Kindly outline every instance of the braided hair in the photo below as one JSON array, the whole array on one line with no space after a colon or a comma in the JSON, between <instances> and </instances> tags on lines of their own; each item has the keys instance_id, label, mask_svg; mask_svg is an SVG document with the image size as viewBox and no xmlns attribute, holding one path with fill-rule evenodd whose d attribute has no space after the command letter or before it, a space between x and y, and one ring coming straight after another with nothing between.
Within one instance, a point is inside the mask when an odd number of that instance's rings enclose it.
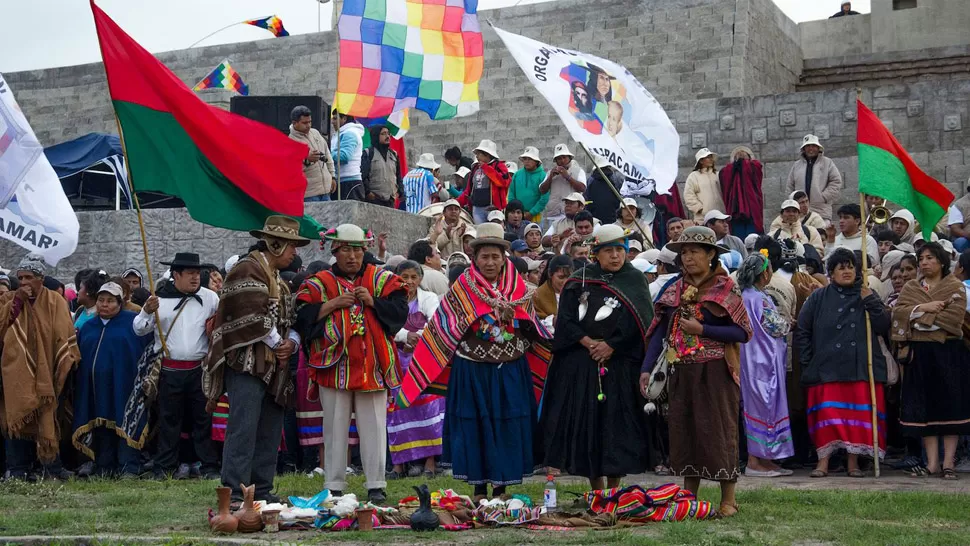
<instances>
[{"instance_id":1,"label":"braided hair","mask_svg":"<svg viewBox=\"0 0 970 546\"><path fill-rule=\"evenodd\" d=\"M748 255L737 270L737 281L740 289L744 290L748 288L754 287L761 275L767 270L770 265L769 258L760 253Z\"/></svg>"}]
</instances>

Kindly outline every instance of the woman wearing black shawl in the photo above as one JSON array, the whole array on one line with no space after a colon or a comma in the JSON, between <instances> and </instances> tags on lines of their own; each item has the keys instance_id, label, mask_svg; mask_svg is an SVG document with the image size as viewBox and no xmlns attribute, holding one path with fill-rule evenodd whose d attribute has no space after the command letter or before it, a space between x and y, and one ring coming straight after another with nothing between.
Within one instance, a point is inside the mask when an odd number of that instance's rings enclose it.
<instances>
[{"instance_id":1,"label":"woman wearing black shawl","mask_svg":"<svg viewBox=\"0 0 970 546\"><path fill-rule=\"evenodd\" d=\"M638 386L640 365L643 359L646 331L654 314L645 277L626 260L629 233L616 225L603 225L594 240L593 252L597 262L573 274L562 290L553 349L554 358L550 366L540 410L540 428L543 434L544 466L566 470L569 474L589 477L593 490L617 486L624 475L644 472L650 465L647 415L642 411L645 403Z\"/></svg>"}]
</instances>

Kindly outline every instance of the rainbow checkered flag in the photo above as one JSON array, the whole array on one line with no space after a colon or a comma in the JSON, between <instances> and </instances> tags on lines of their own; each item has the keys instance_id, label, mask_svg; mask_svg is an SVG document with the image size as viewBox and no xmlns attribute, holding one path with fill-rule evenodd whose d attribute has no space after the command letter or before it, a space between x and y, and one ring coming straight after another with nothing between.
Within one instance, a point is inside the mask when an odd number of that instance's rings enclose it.
<instances>
[{"instance_id":1,"label":"rainbow checkered flag","mask_svg":"<svg viewBox=\"0 0 970 546\"><path fill-rule=\"evenodd\" d=\"M478 88L483 69L483 40L477 16L477 0L345 0L338 25L340 40L340 59L335 106L339 112L365 119L385 118L410 108L421 109L436 121L474 114L479 108Z\"/></svg>"},{"instance_id":2,"label":"rainbow checkered flag","mask_svg":"<svg viewBox=\"0 0 970 546\"><path fill-rule=\"evenodd\" d=\"M244 21L244 24L246 24L269 30L276 37L285 37L290 35L283 26L282 20L277 15L273 15L263 18Z\"/></svg>"},{"instance_id":3,"label":"rainbow checkered flag","mask_svg":"<svg viewBox=\"0 0 970 546\"><path fill-rule=\"evenodd\" d=\"M193 87L193 91L198 91L208 89L225 89L234 91L243 96L248 95L249 91L248 85L243 82L241 77L231 66L227 58L204 78Z\"/></svg>"}]
</instances>

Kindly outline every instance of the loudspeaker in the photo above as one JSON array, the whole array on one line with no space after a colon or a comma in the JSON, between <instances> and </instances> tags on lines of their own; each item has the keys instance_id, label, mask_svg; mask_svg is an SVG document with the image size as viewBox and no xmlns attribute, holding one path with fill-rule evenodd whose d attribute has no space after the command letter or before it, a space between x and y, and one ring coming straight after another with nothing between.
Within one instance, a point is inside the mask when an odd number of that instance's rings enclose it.
<instances>
[{"instance_id":1,"label":"loudspeaker","mask_svg":"<svg viewBox=\"0 0 970 546\"><path fill-rule=\"evenodd\" d=\"M285 133L289 133L290 117L291 111L297 106L305 106L309 108L312 114L312 121L311 126L316 129L329 140L331 126L329 122L329 105L318 96L233 96L230 102L230 112L258 121L276 128Z\"/></svg>"}]
</instances>

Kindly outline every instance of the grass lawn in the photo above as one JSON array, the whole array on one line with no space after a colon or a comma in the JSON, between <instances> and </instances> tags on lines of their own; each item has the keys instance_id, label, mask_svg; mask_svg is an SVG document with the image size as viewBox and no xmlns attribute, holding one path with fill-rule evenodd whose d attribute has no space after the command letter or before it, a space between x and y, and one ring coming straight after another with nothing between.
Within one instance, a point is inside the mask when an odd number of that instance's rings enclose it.
<instances>
[{"instance_id":1,"label":"grass lawn","mask_svg":"<svg viewBox=\"0 0 970 546\"><path fill-rule=\"evenodd\" d=\"M655 524L630 530L602 531L542 532L510 529L420 534L398 531L376 531L368 534L303 532L273 535L274 541L306 544L340 542L361 544L394 543L505 545L510 544L614 544L635 545L664 544L798 544L802 545L835 544L953 545L970 543L970 495L938 493L790 490L766 488L738 492L741 513L730 520ZM106 535L166 537L163 543L200 545L212 542L205 516L207 508L215 505L214 482L127 482L93 480L65 483L0 483L0 543L3 537L34 535ZM277 480L278 489L285 494L309 496L321 489L321 480L290 474ZM411 486L423 483L418 478L391 482L388 491L389 501L411 494ZM471 492L469 487L448 477L429 481L431 489L451 487L461 492ZM533 499L541 499L543 484L533 483L511 488L510 492L529 494ZM573 499L567 492L581 493L581 485L559 485L560 501ZM701 494L703 499L717 501L717 489L706 487ZM350 491L362 495L362 478L352 478ZM233 535L237 538L268 539L269 534ZM124 544L123 539L103 543Z\"/></svg>"}]
</instances>

